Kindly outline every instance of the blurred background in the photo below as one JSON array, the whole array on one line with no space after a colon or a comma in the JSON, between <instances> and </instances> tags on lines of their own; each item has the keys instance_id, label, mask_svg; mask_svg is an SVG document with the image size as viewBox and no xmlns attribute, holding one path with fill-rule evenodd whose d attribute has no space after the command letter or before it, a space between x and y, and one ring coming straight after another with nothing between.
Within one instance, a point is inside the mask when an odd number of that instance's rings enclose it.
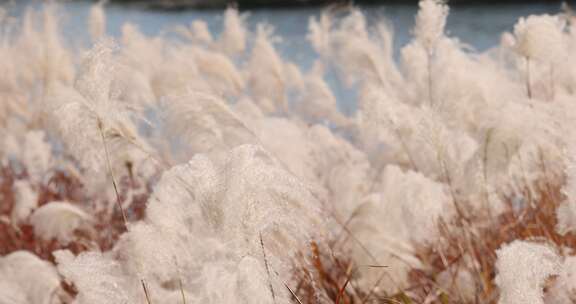
<instances>
[{"instance_id":1,"label":"blurred background","mask_svg":"<svg viewBox=\"0 0 576 304\"><path fill-rule=\"evenodd\" d=\"M226 0L108 0L105 6L107 21L107 34L113 37L120 37L122 24L130 23L136 26L146 35L153 36L161 34L168 39L178 39L182 37L174 32L177 27L189 26L192 21L201 20L206 22L211 33L215 36L222 32L224 10L229 4L238 7L245 16L246 27L254 33L257 25L263 23L271 25L277 38L275 46L282 57L298 65L304 70L309 70L318 57L313 50L306 38L310 18L319 16L324 9L331 9L353 5L361 10L367 18L367 23L371 25L377 22L387 22L394 30L394 50L397 57L400 50L410 39L418 4L416 0L373 0L343 1L315 0L241 0L233 2ZM485 51L499 44L501 35L504 31L511 31L518 18L534 14L556 14L562 12L565 6L562 1L544 0L537 1L521 0L453 0L448 2L450 9L446 29L449 36L457 38L471 50ZM60 5L59 14L65 36L73 43L86 45L90 42L87 24L90 8L94 1L85 0L59 1ZM17 21L27 8L40 9L46 1L25 0L0 0L0 6ZM349 97L350 92L336 83L328 72L327 79L338 97ZM345 104L342 110L346 112L353 111L352 105Z\"/></svg>"},{"instance_id":2,"label":"blurred background","mask_svg":"<svg viewBox=\"0 0 576 304\"><path fill-rule=\"evenodd\" d=\"M221 8L232 4L244 9L249 8L271 8L318 5L335 4L353 4L376 5L398 4L409 5L417 3L417 0L325 0L233 0L143 0L113 0L111 1L122 3L138 3L152 7L168 9L179 9L191 7L196 8ZM523 4L531 2L550 3L556 3L559 1L551 0L451 0L449 4L469 4L473 3L480 4L488 4L486 3L497 4L508 3Z\"/></svg>"},{"instance_id":3,"label":"blurred background","mask_svg":"<svg viewBox=\"0 0 576 304\"><path fill-rule=\"evenodd\" d=\"M309 57L311 50L305 38L308 28L308 22L311 17L319 15L323 9L353 5L359 8L366 14L368 23L385 21L394 27L396 50L409 41L418 4L418 0L358 0L354 1L338 0L240 0L236 1L224 0L107 0L105 5L108 22L107 27L108 35L119 36L122 23L129 22L139 27L142 32L149 35L165 34L170 35L171 30L178 26L187 26L194 20L202 20L208 23L210 31L214 34L219 33L222 27L222 12L229 5L236 6L247 15L246 21L249 29L253 30L257 24L264 22L273 26L277 35L282 38L277 44L279 51L289 59L306 66L313 61ZM553 0L449 0L450 11L447 27L449 36L458 37L460 41L480 52L498 44L502 32L511 30L518 18L534 14L555 14L561 12L565 2ZM85 23L90 7L95 1L83 0L56 1L61 3L61 19L67 36L72 37L77 41L85 35ZM20 17L27 7L40 8L46 1L24 0L0 0L0 5L13 17Z\"/></svg>"}]
</instances>

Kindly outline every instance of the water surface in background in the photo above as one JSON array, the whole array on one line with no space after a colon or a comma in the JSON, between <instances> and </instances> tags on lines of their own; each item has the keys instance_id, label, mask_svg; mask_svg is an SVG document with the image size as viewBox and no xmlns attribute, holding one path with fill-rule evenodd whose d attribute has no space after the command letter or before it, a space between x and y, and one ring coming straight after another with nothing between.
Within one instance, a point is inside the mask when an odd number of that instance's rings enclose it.
<instances>
[{"instance_id":1,"label":"water surface in background","mask_svg":"<svg viewBox=\"0 0 576 304\"><path fill-rule=\"evenodd\" d=\"M497 44L501 33L505 31L510 31L519 17L535 14L554 14L560 11L559 4L533 4L481 5L460 5L451 7L446 29L450 36L457 37L463 42L481 51ZM261 9L248 12L247 22L249 29L255 30L257 24L264 22L273 26L276 32L283 40L277 44L280 54L306 67L315 56L305 38L308 29L309 18L319 16L323 8L317 7L309 8L281 9ZM108 21L108 33L116 37L120 34L122 23L129 22L137 25L142 32L149 35L157 35L179 25L188 25L194 20L205 20L213 33L220 33L222 26L222 10L190 10L175 12L143 9L132 6L108 5L106 9ZM369 25L386 19L392 25L395 32L395 44L396 50L409 41L417 9L416 5L397 5L359 7L366 14ZM75 1L61 3L64 29L66 36L85 42L87 35L86 22L91 1ZM41 3L31 1L21 0L6 6L12 16L20 16L27 6L40 7Z\"/></svg>"},{"instance_id":2,"label":"water surface in background","mask_svg":"<svg viewBox=\"0 0 576 304\"><path fill-rule=\"evenodd\" d=\"M449 36L457 37L464 43L479 51L485 50L499 43L501 32L511 31L518 18L534 14L555 14L560 12L560 4L532 4L483 5L479 4L451 6L446 29ZM322 8L316 7L306 7L290 9L260 9L248 12L247 27L254 32L257 24L264 22L274 26L276 34L283 39L275 45L282 57L296 63L306 71L317 57L306 39L309 19L320 15ZM106 9L108 26L107 30L110 35L119 37L123 23L129 22L137 25L142 32L148 35L157 35L161 33L167 33L176 26L188 25L195 20L205 20L214 36L222 31L222 10L189 10L176 12L156 10L148 10L132 6L108 5ZM388 5L359 7L366 14L369 25L385 20L393 26L395 34L394 39L396 52L411 39L411 31L417 9L416 5L397 5ZM91 1L75 1L61 3L61 13L64 33L73 43L88 44L88 36L86 23ZM348 100L353 98L350 91L337 84L337 80L329 77L328 81L335 91L345 112L350 112L355 107L349 102L342 102L342 98ZM28 6L39 8L42 4L36 1L19 0L3 6L8 7L9 14L16 17L21 16Z\"/></svg>"}]
</instances>

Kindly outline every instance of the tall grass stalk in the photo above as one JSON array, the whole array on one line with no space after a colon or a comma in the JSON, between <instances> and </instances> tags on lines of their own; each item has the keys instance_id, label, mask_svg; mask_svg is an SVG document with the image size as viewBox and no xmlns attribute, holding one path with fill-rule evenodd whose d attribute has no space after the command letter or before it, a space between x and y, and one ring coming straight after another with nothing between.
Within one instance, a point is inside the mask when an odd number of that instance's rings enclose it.
<instances>
[{"instance_id":1,"label":"tall grass stalk","mask_svg":"<svg viewBox=\"0 0 576 304\"><path fill-rule=\"evenodd\" d=\"M532 99L532 95L531 78L531 62L530 57L525 57L526 69L526 89L527 95L529 99Z\"/></svg>"},{"instance_id":2,"label":"tall grass stalk","mask_svg":"<svg viewBox=\"0 0 576 304\"><path fill-rule=\"evenodd\" d=\"M129 230L128 221L126 214L122 205L115 176L113 172L111 163L110 158L109 151L105 135L103 129L102 123L99 118L97 121L97 126L99 130L100 136L101 134L102 144L104 149L107 168L112 181L113 188L115 193L116 202L122 216L124 226L127 231ZM145 280L141 277L141 284L146 298L147 304L152 304L147 287Z\"/></svg>"}]
</instances>

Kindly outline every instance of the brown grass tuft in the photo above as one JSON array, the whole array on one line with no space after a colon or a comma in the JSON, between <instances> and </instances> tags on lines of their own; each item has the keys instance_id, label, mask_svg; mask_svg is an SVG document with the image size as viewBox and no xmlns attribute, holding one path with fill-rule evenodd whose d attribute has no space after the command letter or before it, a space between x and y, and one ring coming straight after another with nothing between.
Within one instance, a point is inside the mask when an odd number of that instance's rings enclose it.
<instances>
[{"instance_id":1,"label":"brown grass tuft","mask_svg":"<svg viewBox=\"0 0 576 304\"><path fill-rule=\"evenodd\" d=\"M409 275L409 287L392 294L387 294L358 286L356 273L357 267L345 252L334 253L330 247L312 243L310 252L301 254L294 269L295 294L302 303L336 303L340 304L365 303L497 303L499 294L494 282L495 274L496 251L501 246L514 240L533 240L549 243L561 251L565 248L576 248L576 236L572 234L560 235L556 230L557 221L556 214L557 207L565 198L561 191L561 183L542 182L535 185L536 195L532 196L527 188L522 195L526 199L518 204L513 197L505 197L505 211L495 218L485 209L477 210L470 208L464 213L449 221L440 223L441 239L429 244L417 244L417 256L424 266L420 269L412 269ZM471 280L464 287L460 275L464 272L468 273ZM473 287L473 294L464 290ZM294 303L299 303L295 298Z\"/></svg>"}]
</instances>

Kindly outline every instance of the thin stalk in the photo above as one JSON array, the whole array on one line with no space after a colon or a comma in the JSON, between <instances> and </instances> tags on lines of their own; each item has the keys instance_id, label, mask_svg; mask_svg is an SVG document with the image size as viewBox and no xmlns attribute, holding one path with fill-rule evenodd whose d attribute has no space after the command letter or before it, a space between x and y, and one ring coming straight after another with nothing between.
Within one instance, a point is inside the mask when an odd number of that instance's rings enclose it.
<instances>
[{"instance_id":1,"label":"thin stalk","mask_svg":"<svg viewBox=\"0 0 576 304\"><path fill-rule=\"evenodd\" d=\"M527 95L529 99L532 99L531 79L530 58L528 57L526 57L526 85Z\"/></svg>"},{"instance_id":2,"label":"thin stalk","mask_svg":"<svg viewBox=\"0 0 576 304\"><path fill-rule=\"evenodd\" d=\"M128 230L128 222L126 214L122 206L119 193L117 184L116 179L113 173L110 158L109 151L104 133L102 127L102 122L98 119L97 125L100 133L105 153L105 157L109 174L111 178L116 198L116 201L121 213L124 225L126 230ZM149 293L144 279L141 279L141 283L144 291L147 302L147 304L151 304L152 303L150 299Z\"/></svg>"},{"instance_id":3,"label":"thin stalk","mask_svg":"<svg viewBox=\"0 0 576 304\"><path fill-rule=\"evenodd\" d=\"M490 221L493 221L492 213L492 209L490 205L490 196L488 180L488 170L489 152L489 148L494 130L495 129L491 128L487 131L484 144L482 164L483 168L483 181L484 185L483 185L485 197L485 205L487 209Z\"/></svg>"},{"instance_id":4,"label":"thin stalk","mask_svg":"<svg viewBox=\"0 0 576 304\"><path fill-rule=\"evenodd\" d=\"M303 303L298 297L294 291L283 281L282 282L284 286L285 286L292 296L299 304L303 304ZM275 269L274 272L279 279L280 279L280 275L279 274Z\"/></svg>"},{"instance_id":5,"label":"thin stalk","mask_svg":"<svg viewBox=\"0 0 576 304\"><path fill-rule=\"evenodd\" d=\"M181 293L183 304L186 304L186 300L184 291L183 287L183 283L181 277L179 280L179 286Z\"/></svg>"},{"instance_id":6,"label":"thin stalk","mask_svg":"<svg viewBox=\"0 0 576 304\"><path fill-rule=\"evenodd\" d=\"M150 297L148 289L146 283L144 279L141 279L141 283L144 291L147 303L147 304L151 304L152 303Z\"/></svg>"},{"instance_id":7,"label":"thin stalk","mask_svg":"<svg viewBox=\"0 0 576 304\"><path fill-rule=\"evenodd\" d=\"M458 221L463 220L467 221L467 219L464 213L461 209L457 199L456 193L452 180L452 178L448 170L446 163L444 159L443 154L438 153L438 159L441 169L443 175L447 183L452 200L453 204L458 215Z\"/></svg>"},{"instance_id":8,"label":"thin stalk","mask_svg":"<svg viewBox=\"0 0 576 304\"><path fill-rule=\"evenodd\" d=\"M411 166L412 166L412 169L416 171L420 171L415 162L414 159L411 154L407 144L399 129L394 122L390 119L389 121L397 137L401 144L401 146L407 155Z\"/></svg>"},{"instance_id":9,"label":"thin stalk","mask_svg":"<svg viewBox=\"0 0 576 304\"><path fill-rule=\"evenodd\" d=\"M178 262L175 256L174 255L174 260L178 274L178 279L179 287L182 299L182 303L185 304L186 304L186 299L184 291L183 283L182 278L180 271L180 266L179 268Z\"/></svg>"},{"instance_id":10,"label":"thin stalk","mask_svg":"<svg viewBox=\"0 0 576 304\"><path fill-rule=\"evenodd\" d=\"M551 63L549 71L550 89L550 101L553 101L555 97L555 90L554 71L554 67Z\"/></svg>"},{"instance_id":11,"label":"thin stalk","mask_svg":"<svg viewBox=\"0 0 576 304\"><path fill-rule=\"evenodd\" d=\"M262 249L263 259L265 263L265 267L267 272L268 278L269 288L270 290L273 303L276 303L276 299L274 289L272 283L271 277L269 264L268 261L266 254L262 236L261 231L259 234L261 249Z\"/></svg>"},{"instance_id":12,"label":"thin stalk","mask_svg":"<svg viewBox=\"0 0 576 304\"><path fill-rule=\"evenodd\" d=\"M344 284L339 289L335 302L336 304L340 304L341 303L341 299L345 297L344 296L345 290L348 284L350 283L351 277L349 274Z\"/></svg>"},{"instance_id":13,"label":"thin stalk","mask_svg":"<svg viewBox=\"0 0 576 304\"><path fill-rule=\"evenodd\" d=\"M530 186L529 180L526 172L524 166L523 157L522 159L521 153L517 153L517 156L520 162L520 170L522 174L522 179L524 183L524 186L526 190L526 194L528 197L528 206L533 207L535 207L535 204L532 193L532 189Z\"/></svg>"},{"instance_id":14,"label":"thin stalk","mask_svg":"<svg viewBox=\"0 0 576 304\"><path fill-rule=\"evenodd\" d=\"M285 283L283 283L284 285L288 290L291 294L294 299L300 304L304 304L303 303L297 296L293 290Z\"/></svg>"},{"instance_id":15,"label":"thin stalk","mask_svg":"<svg viewBox=\"0 0 576 304\"><path fill-rule=\"evenodd\" d=\"M373 295L375 291L382 281L388 274L388 272L384 270L378 277L377 279L372 286L367 294L362 298L361 303L362 304L366 303L369 298Z\"/></svg>"},{"instance_id":16,"label":"thin stalk","mask_svg":"<svg viewBox=\"0 0 576 304\"><path fill-rule=\"evenodd\" d=\"M427 51L427 69L428 91L430 106L434 106L433 89L432 69L432 67L433 53L429 51L428 53Z\"/></svg>"},{"instance_id":17,"label":"thin stalk","mask_svg":"<svg viewBox=\"0 0 576 304\"><path fill-rule=\"evenodd\" d=\"M106 141L104 133L102 128L102 124L100 120L98 120L98 127L101 137L105 153L105 157L108 171L111 178L116 198L117 205L120 210L125 228L128 229L128 222L126 214L122 206L120 197L116 180L112 170L108 147Z\"/></svg>"}]
</instances>

